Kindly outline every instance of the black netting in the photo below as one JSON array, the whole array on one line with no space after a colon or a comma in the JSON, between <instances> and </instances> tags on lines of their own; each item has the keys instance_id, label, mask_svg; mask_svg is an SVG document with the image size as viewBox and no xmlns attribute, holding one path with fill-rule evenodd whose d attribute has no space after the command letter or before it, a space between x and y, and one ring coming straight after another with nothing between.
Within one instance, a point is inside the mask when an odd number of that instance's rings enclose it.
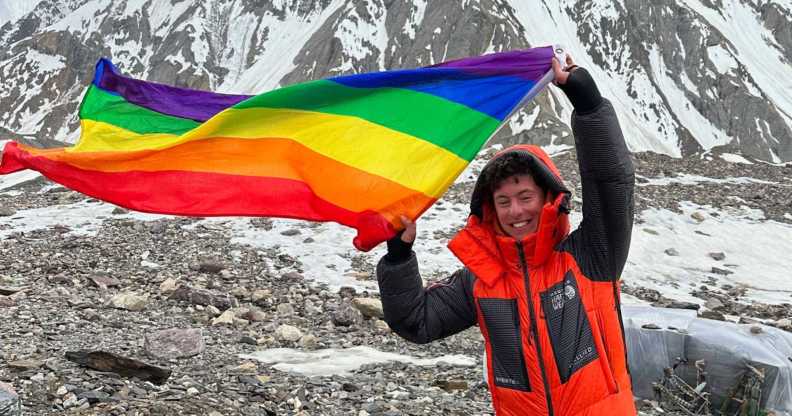
<instances>
[{"instance_id":1,"label":"black netting","mask_svg":"<svg viewBox=\"0 0 792 416\"><path fill-rule=\"evenodd\" d=\"M496 386L526 391L530 391L530 386L527 375L521 341L519 316L516 299L479 298L478 303L486 325L492 352L492 365L494 376L494 382Z\"/></svg>"},{"instance_id":2,"label":"black netting","mask_svg":"<svg viewBox=\"0 0 792 416\"><path fill-rule=\"evenodd\" d=\"M571 272L567 272L563 281L558 283L541 294L542 305L553 351L562 384L568 381L573 373L598 357L590 324L582 304L575 278Z\"/></svg>"}]
</instances>

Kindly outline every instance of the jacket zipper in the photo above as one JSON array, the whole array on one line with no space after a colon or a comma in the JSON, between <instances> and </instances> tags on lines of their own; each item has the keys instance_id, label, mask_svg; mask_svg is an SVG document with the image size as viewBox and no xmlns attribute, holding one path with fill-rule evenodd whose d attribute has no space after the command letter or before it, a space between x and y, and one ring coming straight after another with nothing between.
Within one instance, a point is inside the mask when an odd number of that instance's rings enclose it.
<instances>
[{"instance_id":1,"label":"jacket zipper","mask_svg":"<svg viewBox=\"0 0 792 416\"><path fill-rule=\"evenodd\" d=\"M537 328L537 322L534 311L533 303L533 299L531 294L529 278L528 267L523 247L521 242L516 242L517 245L521 268L523 274L529 312L531 329L531 336L533 337L536 350L544 387L548 411L548 416L553 416L554 414L549 384L543 359L542 349L539 340Z\"/></svg>"},{"instance_id":2,"label":"jacket zipper","mask_svg":"<svg viewBox=\"0 0 792 416\"><path fill-rule=\"evenodd\" d=\"M625 354L624 355L625 364L628 375L632 376L631 375L627 353L627 346L624 327L622 314L620 304L620 298L617 286L617 282L615 279L612 283L613 292L615 307L617 314L620 326L622 342L623 342ZM615 373L614 376L615 379Z\"/></svg>"}]
</instances>

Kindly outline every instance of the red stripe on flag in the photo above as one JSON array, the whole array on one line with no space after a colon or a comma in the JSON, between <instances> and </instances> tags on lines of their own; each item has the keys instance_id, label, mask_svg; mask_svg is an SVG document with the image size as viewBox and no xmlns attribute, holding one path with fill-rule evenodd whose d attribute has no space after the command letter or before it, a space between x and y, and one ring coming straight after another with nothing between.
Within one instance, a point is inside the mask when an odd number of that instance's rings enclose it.
<instances>
[{"instance_id":1,"label":"red stripe on flag","mask_svg":"<svg viewBox=\"0 0 792 416\"><path fill-rule=\"evenodd\" d=\"M358 233L353 242L358 249L368 251L380 242L388 239L395 235L394 229L383 216L374 211L355 212L342 208L316 196L308 185L300 181L288 179L183 171L168 171L146 172L137 171L117 172L101 172L81 169L45 158L28 154L15 145L9 144L3 156L3 166L30 168L40 172L50 179L72 189L98 199L138 211L165 214L193 216L266 216L324 221L335 221L356 229Z\"/></svg>"}]
</instances>

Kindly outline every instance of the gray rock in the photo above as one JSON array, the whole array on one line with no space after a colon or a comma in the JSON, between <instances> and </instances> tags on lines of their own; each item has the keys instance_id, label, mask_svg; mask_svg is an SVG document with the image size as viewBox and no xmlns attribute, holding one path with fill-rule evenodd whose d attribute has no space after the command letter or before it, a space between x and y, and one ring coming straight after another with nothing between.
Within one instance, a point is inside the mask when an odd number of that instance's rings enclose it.
<instances>
[{"instance_id":1,"label":"gray rock","mask_svg":"<svg viewBox=\"0 0 792 416\"><path fill-rule=\"evenodd\" d=\"M78 399L76 395L76 394L70 392L63 398L63 402L62 403L63 407L68 409L69 408L75 407L78 403Z\"/></svg>"},{"instance_id":2,"label":"gray rock","mask_svg":"<svg viewBox=\"0 0 792 416\"><path fill-rule=\"evenodd\" d=\"M167 229L167 224L164 222L160 221L156 221L156 222L151 223L149 227L149 231L153 234L160 234L164 233Z\"/></svg>"},{"instance_id":3,"label":"gray rock","mask_svg":"<svg viewBox=\"0 0 792 416\"><path fill-rule=\"evenodd\" d=\"M109 301L109 305L114 308L132 311L142 311L147 307L149 300L147 295L140 295L128 292L124 292L114 295Z\"/></svg>"},{"instance_id":4,"label":"gray rock","mask_svg":"<svg viewBox=\"0 0 792 416\"><path fill-rule=\"evenodd\" d=\"M383 320L379 319L374 319L373 321L373 325L376 330L383 333L387 333L390 332L390 328L388 324Z\"/></svg>"},{"instance_id":5,"label":"gray rock","mask_svg":"<svg viewBox=\"0 0 792 416\"><path fill-rule=\"evenodd\" d=\"M361 312L353 307L348 303L344 302L339 307L332 315L332 321L334 325L339 326L346 327L359 324L362 322L363 318Z\"/></svg>"},{"instance_id":6,"label":"gray rock","mask_svg":"<svg viewBox=\"0 0 792 416\"><path fill-rule=\"evenodd\" d=\"M712 297L707 300L704 305L707 308L713 310L717 309L722 308L725 306L722 301L721 302L718 298Z\"/></svg>"},{"instance_id":7,"label":"gray rock","mask_svg":"<svg viewBox=\"0 0 792 416\"><path fill-rule=\"evenodd\" d=\"M45 362L38 360L26 359L24 360L16 360L7 362L7 367L16 370L25 371L30 370L37 369L43 366Z\"/></svg>"},{"instance_id":8,"label":"gray rock","mask_svg":"<svg viewBox=\"0 0 792 416\"><path fill-rule=\"evenodd\" d=\"M166 368L156 366L135 359L104 351L98 351L80 350L78 351L67 351L65 354L66 359L95 370L106 372L113 372L126 377L137 377L143 380L151 381L156 384L162 384L171 376L171 370Z\"/></svg>"},{"instance_id":9,"label":"gray rock","mask_svg":"<svg viewBox=\"0 0 792 416\"><path fill-rule=\"evenodd\" d=\"M188 357L194 356L203 352L205 347L202 330L197 328L183 329L175 328L171 329L162 330L146 334L144 344L144 348L147 354L160 359L168 359Z\"/></svg>"},{"instance_id":10,"label":"gray rock","mask_svg":"<svg viewBox=\"0 0 792 416\"><path fill-rule=\"evenodd\" d=\"M734 273L733 271L712 266L711 273L717 274L720 275L729 275Z\"/></svg>"},{"instance_id":11,"label":"gray rock","mask_svg":"<svg viewBox=\"0 0 792 416\"><path fill-rule=\"evenodd\" d=\"M301 234L301 231L298 229L293 228L281 232L280 234L284 236L293 236Z\"/></svg>"},{"instance_id":12,"label":"gray rock","mask_svg":"<svg viewBox=\"0 0 792 416\"><path fill-rule=\"evenodd\" d=\"M702 318L721 321L725 321L726 320L725 316L721 313L716 311L710 310L705 310L700 312L698 316Z\"/></svg>"},{"instance_id":13,"label":"gray rock","mask_svg":"<svg viewBox=\"0 0 792 416\"><path fill-rule=\"evenodd\" d=\"M272 292L268 289L258 289L252 292L251 301L255 304L259 304L268 299L272 297Z\"/></svg>"},{"instance_id":14,"label":"gray rock","mask_svg":"<svg viewBox=\"0 0 792 416\"><path fill-rule=\"evenodd\" d=\"M754 325L757 324L761 324L761 321L758 320L753 318L742 316L741 316L738 322L738 323L743 324L750 324Z\"/></svg>"},{"instance_id":15,"label":"gray rock","mask_svg":"<svg viewBox=\"0 0 792 416\"><path fill-rule=\"evenodd\" d=\"M679 256L679 252L675 249L673 248L669 248L665 250L665 254L666 254L669 256Z\"/></svg>"},{"instance_id":16,"label":"gray rock","mask_svg":"<svg viewBox=\"0 0 792 416\"><path fill-rule=\"evenodd\" d=\"M110 395L101 391L93 390L84 391L76 394L77 399L85 400L90 404L95 404L101 402L105 402L110 400Z\"/></svg>"},{"instance_id":17,"label":"gray rock","mask_svg":"<svg viewBox=\"0 0 792 416\"><path fill-rule=\"evenodd\" d=\"M15 287L4 286L0 287L0 295L13 295L17 293L26 289L25 287Z\"/></svg>"},{"instance_id":18,"label":"gray rock","mask_svg":"<svg viewBox=\"0 0 792 416\"><path fill-rule=\"evenodd\" d=\"M700 305L695 303L682 301L673 301L668 304L667 308L681 309L685 309L696 310L700 309Z\"/></svg>"},{"instance_id":19,"label":"gray rock","mask_svg":"<svg viewBox=\"0 0 792 416\"><path fill-rule=\"evenodd\" d=\"M169 299L188 302L193 304L205 306L211 305L221 310L226 310L239 305L237 299L229 294L217 293L203 289L192 288L186 285L181 285L170 295Z\"/></svg>"},{"instance_id":20,"label":"gray rock","mask_svg":"<svg viewBox=\"0 0 792 416\"><path fill-rule=\"evenodd\" d=\"M179 286L178 281L175 279L171 278L167 278L160 284L159 288L160 292L167 294L174 292Z\"/></svg>"},{"instance_id":21,"label":"gray rock","mask_svg":"<svg viewBox=\"0 0 792 416\"><path fill-rule=\"evenodd\" d=\"M725 254L722 252L712 252L707 254L713 259L717 261L721 261L725 259Z\"/></svg>"},{"instance_id":22,"label":"gray rock","mask_svg":"<svg viewBox=\"0 0 792 416\"><path fill-rule=\"evenodd\" d=\"M117 287L121 285L120 281L114 278L106 276L91 276L89 279L94 285L102 289L106 289L110 287Z\"/></svg>"},{"instance_id":23,"label":"gray rock","mask_svg":"<svg viewBox=\"0 0 792 416\"><path fill-rule=\"evenodd\" d=\"M267 317L266 313L256 308L251 308L240 316L244 319L248 320L252 322L257 322L266 321Z\"/></svg>"},{"instance_id":24,"label":"gray rock","mask_svg":"<svg viewBox=\"0 0 792 416\"><path fill-rule=\"evenodd\" d=\"M289 325L280 325L275 332L275 337L282 341L297 342L303 335L299 328Z\"/></svg>"},{"instance_id":25,"label":"gray rock","mask_svg":"<svg viewBox=\"0 0 792 416\"><path fill-rule=\"evenodd\" d=\"M229 309L224 312L219 316L212 320L212 326L223 325L234 325L236 316L233 310Z\"/></svg>"},{"instance_id":26,"label":"gray rock","mask_svg":"<svg viewBox=\"0 0 792 416\"><path fill-rule=\"evenodd\" d=\"M230 292L231 295L239 299L243 299L248 297L251 293L244 287L239 286L232 289Z\"/></svg>"},{"instance_id":27,"label":"gray rock","mask_svg":"<svg viewBox=\"0 0 792 416\"><path fill-rule=\"evenodd\" d=\"M343 298L352 298L356 296L356 290L354 287L344 286L339 289L339 295Z\"/></svg>"},{"instance_id":28,"label":"gray rock","mask_svg":"<svg viewBox=\"0 0 792 416\"><path fill-rule=\"evenodd\" d=\"M257 345L257 341L255 338L248 336L242 336L239 341L240 343L244 344L253 345Z\"/></svg>"},{"instance_id":29,"label":"gray rock","mask_svg":"<svg viewBox=\"0 0 792 416\"><path fill-rule=\"evenodd\" d=\"M282 275L282 279L286 281L300 281L304 280L304 276L299 273L295 272L287 272Z\"/></svg>"},{"instance_id":30,"label":"gray rock","mask_svg":"<svg viewBox=\"0 0 792 416\"><path fill-rule=\"evenodd\" d=\"M316 349L318 346L318 340L314 335L310 334L304 334L298 341L298 345L303 348L311 350L312 349Z\"/></svg>"},{"instance_id":31,"label":"gray rock","mask_svg":"<svg viewBox=\"0 0 792 416\"><path fill-rule=\"evenodd\" d=\"M0 207L0 217L8 217L12 216L16 214L16 211L8 207Z\"/></svg>"},{"instance_id":32,"label":"gray rock","mask_svg":"<svg viewBox=\"0 0 792 416\"><path fill-rule=\"evenodd\" d=\"M467 381L463 380L455 379L446 380L445 379L441 380L436 380L434 383L435 386L437 386L446 391L451 392L455 390L468 390L469 387Z\"/></svg>"},{"instance_id":33,"label":"gray rock","mask_svg":"<svg viewBox=\"0 0 792 416\"><path fill-rule=\"evenodd\" d=\"M203 262L198 265L198 271L200 272L214 274L220 273L225 267L221 264L216 262Z\"/></svg>"},{"instance_id":34,"label":"gray rock","mask_svg":"<svg viewBox=\"0 0 792 416\"><path fill-rule=\"evenodd\" d=\"M784 318L777 321L776 322L776 326L777 328L792 332L792 319L788 318Z\"/></svg>"},{"instance_id":35,"label":"gray rock","mask_svg":"<svg viewBox=\"0 0 792 416\"><path fill-rule=\"evenodd\" d=\"M277 309L277 314L281 317L289 317L295 314L294 307L289 303L282 303L277 306L276 311Z\"/></svg>"},{"instance_id":36,"label":"gray rock","mask_svg":"<svg viewBox=\"0 0 792 416\"><path fill-rule=\"evenodd\" d=\"M375 298L356 298L352 300L352 306L361 312L363 316L370 318L384 318L384 314L382 304L380 300Z\"/></svg>"},{"instance_id":37,"label":"gray rock","mask_svg":"<svg viewBox=\"0 0 792 416\"><path fill-rule=\"evenodd\" d=\"M206 313L211 317L215 317L219 316L222 312L216 307L212 305L208 305L205 309Z\"/></svg>"},{"instance_id":38,"label":"gray rock","mask_svg":"<svg viewBox=\"0 0 792 416\"><path fill-rule=\"evenodd\" d=\"M706 217L702 212L698 211L695 212L691 214L691 218L699 222L703 222L706 218Z\"/></svg>"},{"instance_id":39,"label":"gray rock","mask_svg":"<svg viewBox=\"0 0 792 416\"><path fill-rule=\"evenodd\" d=\"M321 313L321 309L317 307L314 303L314 302L309 299L307 300L306 300L303 307L304 315L307 316L313 316L317 315Z\"/></svg>"}]
</instances>

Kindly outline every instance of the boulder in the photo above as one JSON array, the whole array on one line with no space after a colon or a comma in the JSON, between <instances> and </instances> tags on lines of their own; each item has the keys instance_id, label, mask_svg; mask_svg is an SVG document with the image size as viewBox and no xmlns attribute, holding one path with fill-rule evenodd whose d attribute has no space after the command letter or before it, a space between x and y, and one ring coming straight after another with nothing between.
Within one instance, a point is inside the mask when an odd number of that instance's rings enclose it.
<instances>
[{"instance_id":1,"label":"boulder","mask_svg":"<svg viewBox=\"0 0 792 416\"><path fill-rule=\"evenodd\" d=\"M110 307L132 311L142 311L148 304L148 295L140 295L128 292L123 292L113 296L109 301Z\"/></svg>"},{"instance_id":2,"label":"boulder","mask_svg":"<svg viewBox=\"0 0 792 416\"><path fill-rule=\"evenodd\" d=\"M352 302L352 306L362 313L362 315L368 318L384 318L384 314L382 304L380 300L375 298L355 298Z\"/></svg>"},{"instance_id":3,"label":"boulder","mask_svg":"<svg viewBox=\"0 0 792 416\"><path fill-rule=\"evenodd\" d=\"M197 355L204 351L205 347L201 329L196 328L184 329L175 328L163 330L153 332L145 335L144 344L145 351L151 356L162 359L167 359L189 357Z\"/></svg>"},{"instance_id":4,"label":"boulder","mask_svg":"<svg viewBox=\"0 0 792 416\"><path fill-rule=\"evenodd\" d=\"M303 335L299 328L289 325L281 325L276 329L275 333L275 337L280 340L284 341L295 342L299 340Z\"/></svg>"}]
</instances>

